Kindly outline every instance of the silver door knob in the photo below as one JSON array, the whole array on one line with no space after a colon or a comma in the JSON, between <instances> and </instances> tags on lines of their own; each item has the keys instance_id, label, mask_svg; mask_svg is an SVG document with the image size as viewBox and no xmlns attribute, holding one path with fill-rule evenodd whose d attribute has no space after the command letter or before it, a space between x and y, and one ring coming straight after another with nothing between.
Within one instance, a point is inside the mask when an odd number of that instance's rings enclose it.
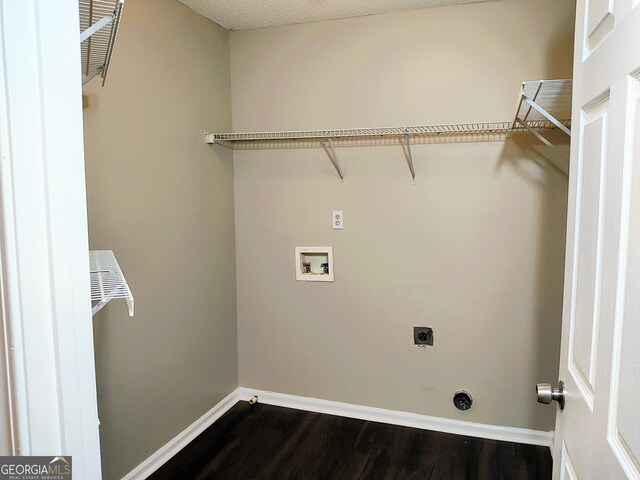
<instances>
[{"instance_id":1,"label":"silver door knob","mask_svg":"<svg viewBox=\"0 0 640 480\"><path fill-rule=\"evenodd\" d=\"M564 382L560 379L558 388L554 389L551 385L547 383L543 383L537 384L536 389L537 399L538 403L547 404L551 404L554 400L558 402L561 411L563 410L565 405L565 395Z\"/></svg>"}]
</instances>

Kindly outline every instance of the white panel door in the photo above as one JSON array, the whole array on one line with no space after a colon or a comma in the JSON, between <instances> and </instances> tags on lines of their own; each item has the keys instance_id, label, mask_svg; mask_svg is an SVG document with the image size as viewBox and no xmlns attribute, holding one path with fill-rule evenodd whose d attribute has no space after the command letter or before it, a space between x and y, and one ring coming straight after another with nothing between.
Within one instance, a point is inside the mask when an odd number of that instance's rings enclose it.
<instances>
[{"instance_id":1,"label":"white panel door","mask_svg":"<svg viewBox=\"0 0 640 480\"><path fill-rule=\"evenodd\" d=\"M560 377L566 384L566 407L557 417L554 457L554 479L640 479L640 0L578 0L574 65L574 89L567 249Z\"/></svg>"}]
</instances>

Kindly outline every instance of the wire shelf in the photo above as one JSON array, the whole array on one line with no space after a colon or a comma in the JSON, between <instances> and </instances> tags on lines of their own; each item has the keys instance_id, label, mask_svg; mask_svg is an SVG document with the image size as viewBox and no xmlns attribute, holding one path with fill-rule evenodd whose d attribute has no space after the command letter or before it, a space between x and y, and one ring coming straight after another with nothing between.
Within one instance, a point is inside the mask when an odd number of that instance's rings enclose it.
<instances>
[{"instance_id":1,"label":"wire shelf","mask_svg":"<svg viewBox=\"0 0 640 480\"><path fill-rule=\"evenodd\" d=\"M96 76L102 76L102 86L105 83L118 31L124 5L124 0L79 0L80 28L82 80L84 84Z\"/></svg>"},{"instance_id":2,"label":"wire shelf","mask_svg":"<svg viewBox=\"0 0 640 480\"><path fill-rule=\"evenodd\" d=\"M91 301L96 303L93 307L92 312L93 316L111 300L116 299L124 299L126 303L130 316L134 316L134 299L127 282L114 255L113 251L109 250L91 250L90 256Z\"/></svg>"},{"instance_id":3,"label":"wire shelf","mask_svg":"<svg viewBox=\"0 0 640 480\"><path fill-rule=\"evenodd\" d=\"M550 139L540 132L558 131L570 137L572 84L572 80L541 80L522 82L516 116L512 122L493 122L465 123L396 127L385 127L346 129L227 133L205 133L205 141L209 144L216 144L232 149L245 150L285 148L309 148L320 147L324 149L341 180L344 180L344 174L334 147L343 146L387 145L398 145L402 147L412 178L415 182L415 172L411 148L411 144L492 141L503 139L512 132L529 132L546 145L556 147Z\"/></svg>"},{"instance_id":4,"label":"wire shelf","mask_svg":"<svg viewBox=\"0 0 640 480\"><path fill-rule=\"evenodd\" d=\"M251 148L246 142L290 142L309 140L325 140L330 138L335 140L346 139L361 139L370 137L391 138L400 139L406 136L415 137L428 137L448 135L472 135L503 134L513 131L521 131L525 128L518 125L513 127L511 122L485 122L483 123L468 123L397 127L383 127L348 129L267 132L223 133L208 133L206 139L209 144L219 144L234 149L242 149ZM534 128L539 129L554 128L553 124L545 119L528 123Z\"/></svg>"},{"instance_id":5,"label":"wire shelf","mask_svg":"<svg viewBox=\"0 0 640 480\"><path fill-rule=\"evenodd\" d=\"M513 125L520 122L526 123L530 125L535 122L540 121L549 120L549 117L543 113L545 112L559 122L565 123L570 121L572 110L572 79L562 79L558 80L548 80L526 81L522 83L520 96L518 101L518 105ZM527 100L536 104L538 109L530 103Z\"/></svg>"}]
</instances>

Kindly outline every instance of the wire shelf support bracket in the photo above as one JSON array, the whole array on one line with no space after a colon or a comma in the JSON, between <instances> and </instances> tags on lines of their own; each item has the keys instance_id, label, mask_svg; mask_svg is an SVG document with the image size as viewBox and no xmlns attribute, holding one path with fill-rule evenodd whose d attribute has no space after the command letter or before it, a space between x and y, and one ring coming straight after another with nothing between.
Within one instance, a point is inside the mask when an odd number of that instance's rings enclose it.
<instances>
[{"instance_id":1,"label":"wire shelf support bracket","mask_svg":"<svg viewBox=\"0 0 640 480\"><path fill-rule=\"evenodd\" d=\"M90 261L91 297L92 302L96 302L92 308L92 315L94 315L103 308L106 304L115 299L124 299L128 309L129 316L134 317L134 298L126 280L112 250L92 250L89 257Z\"/></svg>"},{"instance_id":2,"label":"wire shelf support bracket","mask_svg":"<svg viewBox=\"0 0 640 480\"><path fill-rule=\"evenodd\" d=\"M546 118L557 127L566 134L570 137L571 133L570 129L566 127L558 120L548 112L542 107L535 102L525 97L524 101Z\"/></svg>"},{"instance_id":3,"label":"wire shelf support bracket","mask_svg":"<svg viewBox=\"0 0 640 480\"><path fill-rule=\"evenodd\" d=\"M520 125L529 131L534 128L532 122L546 120L570 137L571 133L569 126L571 115L572 81L568 79L561 80L543 80L523 82L514 119L512 123L512 129Z\"/></svg>"},{"instance_id":4,"label":"wire shelf support bracket","mask_svg":"<svg viewBox=\"0 0 640 480\"><path fill-rule=\"evenodd\" d=\"M80 24L81 61L82 69L82 83L84 84L99 74L103 78L102 85L104 86L111 61L125 0L79 0Z\"/></svg>"},{"instance_id":5,"label":"wire shelf support bracket","mask_svg":"<svg viewBox=\"0 0 640 480\"><path fill-rule=\"evenodd\" d=\"M333 166L337 172L341 180L344 181L344 174L335 151L333 139L328 137L326 144L324 148Z\"/></svg>"},{"instance_id":6,"label":"wire shelf support bracket","mask_svg":"<svg viewBox=\"0 0 640 480\"><path fill-rule=\"evenodd\" d=\"M414 167L411 147L409 134L407 132L403 137L403 152L405 156L410 172L412 179L412 183L415 183L415 171Z\"/></svg>"}]
</instances>

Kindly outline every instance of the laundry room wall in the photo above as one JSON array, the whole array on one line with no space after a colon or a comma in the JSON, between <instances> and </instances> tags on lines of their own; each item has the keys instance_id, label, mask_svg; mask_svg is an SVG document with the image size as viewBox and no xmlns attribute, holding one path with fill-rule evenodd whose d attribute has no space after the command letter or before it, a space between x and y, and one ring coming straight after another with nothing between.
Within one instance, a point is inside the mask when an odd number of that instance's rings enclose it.
<instances>
[{"instance_id":1,"label":"laundry room wall","mask_svg":"<svg viewBox=\"0 0 640 480\"><path fill-rule=\"evenodd\" d=\"M558 151L545 146L525 132L503 138L487 137L450 142L445 139L412 146L417 178L413 184L400 146L361 146L336 149L346 177L342 183L321 147L234 151L239 361L240 384L246 387L482 423L549 431L554 427L555 409L535 404L535 383L557 379L561 320L566 213L568 148L564 139ZM420 125L512 120L521 81L572 77L574 1L502 0L231 33L231 71L234 132ZM335 282L297 282L294 270L295 246L333 246ZM413 326L432 326L435 346L426 348L413 345ZM451 396L460 388L469 391L475 400L471 411L455 410ZM344 230L332 230L331 210L344 210Z\"/></svg>"},{"instance_id":2,"label":"laundry room wall","mask_svg":"<svg viewBox=\"0 0 640 480\"><path fill-rule=\"evenodd\" d=\"M204 141L205 129L231 129L229 32L173 0L127 0L106 85L95 79L86 84L85 135L88 202L91 249L113 249L135 297L135 317L129 318L123 301L113 301L94 317L103 478L107 480L119 479L195 421L238 386L236 332L233 179L232 153L211 149Z\"/></svg>"}]
</instances>

